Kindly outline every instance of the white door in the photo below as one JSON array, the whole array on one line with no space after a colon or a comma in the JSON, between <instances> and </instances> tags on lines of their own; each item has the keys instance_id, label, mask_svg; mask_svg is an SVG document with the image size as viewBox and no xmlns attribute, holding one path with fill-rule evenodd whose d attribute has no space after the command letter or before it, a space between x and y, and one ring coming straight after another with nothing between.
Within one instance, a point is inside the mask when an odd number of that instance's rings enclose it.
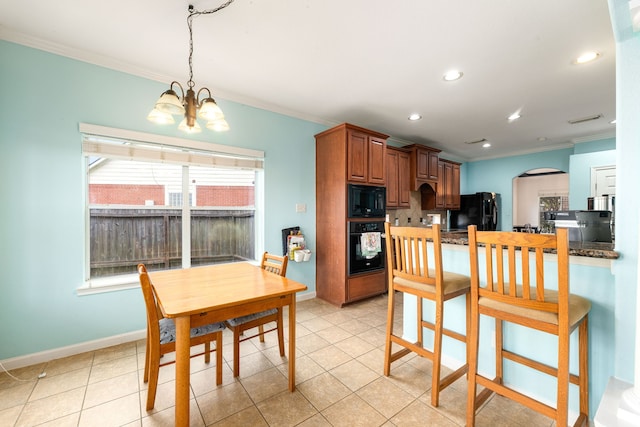
<instances>
[{"instance_id":1,"label":"white door","mask_svg":"<svg viewBox=\"0 0 640 427\"><path fill-rule=\"evenodd\" d=\"M591 185L591 195L595 197L606 195L616 195L616 166L606 166L602 167L592 168Z\"/></svg>"}]
</instances>

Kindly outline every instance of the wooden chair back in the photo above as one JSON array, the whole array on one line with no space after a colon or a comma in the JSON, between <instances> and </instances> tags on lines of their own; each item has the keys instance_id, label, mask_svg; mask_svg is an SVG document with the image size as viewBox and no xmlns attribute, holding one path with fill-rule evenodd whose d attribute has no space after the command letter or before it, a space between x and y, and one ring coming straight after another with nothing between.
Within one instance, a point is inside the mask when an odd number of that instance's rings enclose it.
<instances>
[{"instance_id":1,"label":"wooden chair back","mask_svg":"<svg viewBox=\"0 0 640 427\"><path fill-rule=\"evenodd\" d=\"M148 329L152 339L156 338L159 343L159 328L158 321L163 318L160 310L158 307L154 289L147 271L145 265L139 263L138 270L141 288L143 293L147 314Z\"/></svg>"},{"instance_id":2,"label":"wooden chair back","mask_svg":"<svg viewBox=\"0 0 640 427\"><path fill-rule=\"evenodd\" d=\"M408 227L392 226L385 222L386 241L389 264L389 279L391 283L395 277L429 285L437 286L441 285L443 278L441 247L441 234L440 225L434 224L431 228L423 227Z\"/></svg>"},{"instance_id":3,"label":"wooden chair back","mask_svg":"<svg viewBox=\"0 0 640 427\"><path fill-rule=\"evenodd\" d=\"M468 226L470 256L472 299L485 298L525 309L532 309L557 314L559 321L568 321L569 302L569 256L568 229L558 228L555 235L491 231L477 231L477 226ZM545 299L545 289L550 273L545 270L544 252L557 252L557 295L549 300ZM486 262L483 268L479 265L479 254L482 250ZM558 333L553 327L549 332Z\"/></svg>"},{"instance_id":4,"label":"wooden chair back","mask_svg":"<svg viewBox=\"0 0 640 427\"><path fill-rule=\"evenodd\" d=\"M267 271L285 277L288 263L288 256L279 256L264 252L261 262L260 266Z\"/></svg>"}]
</instances>

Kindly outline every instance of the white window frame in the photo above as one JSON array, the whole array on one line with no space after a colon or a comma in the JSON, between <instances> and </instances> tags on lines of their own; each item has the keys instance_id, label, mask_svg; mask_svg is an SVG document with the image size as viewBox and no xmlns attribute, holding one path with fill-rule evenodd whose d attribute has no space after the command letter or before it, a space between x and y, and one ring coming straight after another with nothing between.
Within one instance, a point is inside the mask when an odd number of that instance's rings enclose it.
<instances>
[{"instance_id":1,"label":"white window frame","mask_svg":"<svg viewBox=\"0 0 640 427\"><path fill-rule=\"evenodd\" d=\"M264 228L264 152L262 151L178 138L89 124L79 123L79 130L82 135L82 155L86 165L89 155L136 160L149 160L176 164L188 167L190 165L231 168L243 168L255 170L256 174L255 191L255 253L262 253L264 246L263 232ZM84 281L77 290L78 296L134 288L140 286L137 273L90 279L90 239L88 189L88 178L85 174L83 183L84 189L85 222ZM147 148L140 144L129 147L102 141L101 139L122 140L149 144ZM184 269L190 265L183 265ZM190 218L190 212L186 213Z\"/></svg>"}]
</instances>

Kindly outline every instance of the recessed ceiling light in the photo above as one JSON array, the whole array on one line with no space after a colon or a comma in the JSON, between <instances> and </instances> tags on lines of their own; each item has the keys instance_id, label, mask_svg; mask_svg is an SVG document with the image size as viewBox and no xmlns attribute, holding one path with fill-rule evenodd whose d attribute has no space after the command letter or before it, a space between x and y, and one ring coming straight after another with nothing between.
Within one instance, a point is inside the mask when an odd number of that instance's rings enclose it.
<instances>
[{"instance_id":1,"label":"recessed ceiling light","mask_svg":"<svg viewBox=\"0 0 640 427\"><path fill-rule=\"evenodd\" d=\"M547 141L547 138L545 137L538 137L537 140L538 142L542 142Z\"/></svg>"},{"instance_id":2,"label":"recessed ceiling light","mask_svg":"<svg viewBox=\"0 0 640 427\"><path fill-rule=\"evenodd\" d=\"M444 74L443 79L446 81L454 81L460 79L463 75L462 71L456 70L451 70Z\"/></svg>"},{"instance_id":3,"label":"recessed ceiling light","mask_svg":"<svg viewBox=\"0 0 640 427\"><path fill-rule=\"evenodd\" d=\"M482 146L483 148L487 148L491 147L491 144L489 142L485 142Z\"/></svg>"},{"instance_id":4,"label":"recessed ceiling light","mask_svg":"<svg viewBox=\"0 0 640 427\"><path fill-rule=\"evenodd\" d=\"M582 54L577 58L573 61L577 64L582 64L593 61L594 60L600 57L600 53L596 51L589 51Z\"/></svg>"},{"instance_id":5,"label":"recessed ceiling light","mask_svg":"<svg viewBox=\"0 0 640 427\"><path fill-rule=\"evenodd\" d=\"M612 124L616 124L617 122L617 120L615 119L612 120L608 123Z\"/></svg>"},{"instance_id":6,"label":"recessed ceiling light","mask_svg":"<svg viewBox=\"0 0 640 427\"><path fill-rule=\"evenodd\" d=\"M507 119L509 121L513 121L518 119L521 118L521 114L518 112L514 112L514 113L510 115Z\"/></svg>"},{"instance_id":7,"label":"recessed ceiling light","mask_svg":"<svg viewBox=\"0 0 640 427\"><path fill-rule=\"evenodd\" d=\"M416 121L421 119L423 117L420 114L416 113L412 113L408 118L408 120L412 121Z\"/></svg>"}]
</instances>

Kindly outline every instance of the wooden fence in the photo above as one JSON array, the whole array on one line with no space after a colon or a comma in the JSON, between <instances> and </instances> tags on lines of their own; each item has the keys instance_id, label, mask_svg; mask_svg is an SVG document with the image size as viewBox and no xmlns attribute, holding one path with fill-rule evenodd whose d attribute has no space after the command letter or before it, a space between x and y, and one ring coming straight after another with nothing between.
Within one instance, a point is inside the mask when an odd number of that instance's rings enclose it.
<instances>
[{"instance_id":1,"label":"wooden fence","mask_svg":"<svg viewBox=\"0 0 640 427\"><path fill-rule=\"evenodd\" d=\"M145 263L149 269L158 269L179 268L182 264L182 210L177 209L135 207L130 209L116 209L94 208L90 209L90 259L91 277L97 277L136 272L137 263ZM254 242L255 238L253 210L201 210L191 210L191 264L195 265L254 259Z\"/></svg>"}]
</instances>

